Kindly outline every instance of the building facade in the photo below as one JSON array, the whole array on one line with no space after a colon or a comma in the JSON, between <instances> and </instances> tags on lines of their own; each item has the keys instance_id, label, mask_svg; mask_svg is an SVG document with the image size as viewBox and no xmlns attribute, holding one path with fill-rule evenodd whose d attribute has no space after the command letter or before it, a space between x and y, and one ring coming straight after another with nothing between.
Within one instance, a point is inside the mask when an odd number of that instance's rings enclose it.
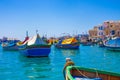
<instances>
[{"instance_id":1,"label":"building facade","mask_svg":"<svg viewBox=\"0 0 120 80\"><path fill-rule=\"evenodd\" d=\"M120 21L106 21L104 22L100 25L95 26L92 30L89 30L89 34L91 38L95 38L95 37L99 38L110 37L120 37Z\"/></svg>"}]
</instances>

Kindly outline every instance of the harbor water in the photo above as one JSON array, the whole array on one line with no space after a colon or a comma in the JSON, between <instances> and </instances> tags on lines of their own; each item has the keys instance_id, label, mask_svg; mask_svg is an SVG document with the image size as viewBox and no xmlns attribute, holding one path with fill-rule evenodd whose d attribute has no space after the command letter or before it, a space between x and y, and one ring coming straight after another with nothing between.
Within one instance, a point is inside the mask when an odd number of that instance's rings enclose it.
<instances>
[{"instance_id":1,"label":"harbor water","mask_svg":"<svg viewBox=\"0 0 120 80\"><path fill-rule=\"evenodd\" d=\"M69 57L74 61L75 65L84 67L91 68L108 71L113 72L120 73L120 52L114 51L109 51L104 48L101 48L97 46L83 46L81 44L79 50L60 49L58 49L53 46L51 48L51 52L49 56L47 57L26 57L22 55L17 51L3 51L1 46L0 48L0 80L64 80L62 72L62 70L64 66L65 62L65 58L68 57Z\"/></svg>"}]
</instances>

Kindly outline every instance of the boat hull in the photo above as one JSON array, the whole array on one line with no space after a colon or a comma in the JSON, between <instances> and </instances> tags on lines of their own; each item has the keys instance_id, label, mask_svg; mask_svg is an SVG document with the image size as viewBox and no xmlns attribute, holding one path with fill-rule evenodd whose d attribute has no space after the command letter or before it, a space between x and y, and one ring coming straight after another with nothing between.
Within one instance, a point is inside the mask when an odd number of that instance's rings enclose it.
<instances>
[{"instance_id":1,"label":"boat hull","mask_svg":"<svg viewBox=\"0 0 120 80\"><path fill-rule=\"evenodd\" d=\"M105 47L105 45L103 44L99 44L99 47Z\"/></svg>"},{"instance_id":2,"label":"boat hull","mask_svg":"<svg viewBox=\"0 0 120 80\"><path fill-rule=\"evenodd\" d=\"M116 37L116 38L106 41L105 45L108 50L120 51L120 37Z\"/></svg>"},{"instance_id":3,"label":"boat hull","mask_svg":"<svg viewBox=\"0 0 120 80\"><path fill-rule=\"evenodd\" d=\"M3 50L8 51L18 51L18 46L16 45L9 45L11 46L7 45L6 46L2 46Z\"/></svg>"},{"instance_id":4,"label":"boat hull","mask_svg":"<svg viewBox=\"0 0 120 80\"><path fill-rule=\"evenodd\" d=\"M87 68L75 66L68 66L66 70L66 80L85 80L83 79L87 80L85 79L90 80L120 80L120 73L116 73L105 71L98 70L94 69Z\"/></svg>"},{"instance_id":5,"label":"boat hull","mask_svg":"<svg viewBox=\"0 0 120 80\"><path fill-rule=\"evenodd\" d=\"M18 51L18 47L16 46L12 47L3 47L3 50L8 51Z\"/></svg>"},{"instance_id":6,"label":"boat hull","mask_svg":"<svg viewBox=\"0 0 120 80\"><path fill-rule=\"evenodd\" d=\"M79 49L79 45L81 44L78 43L74 43L72 44L58 44L54 45L58 48L65 49Z\"/></svg>"},{"instance_id":7,"label":"boat hull","mask_svg":"<svg viewBox=\"0 0 120 80\"><path fill-rule=\"evenodd\" d=\"M32 48L28 49L20 50L21 54L25 56L37 57L38 56L44 57L45 56L49 56L51 49L49 48Z\"/></svg>"},{"instance_id":8,"label":"boat hull","mask_svg":"<svg viewBox=\"0 0 120 80\"><path fill-rule=\"evenodd\" d=\"M114 47L106 46L107 49L113 51L120 51L120 47Z\"/></svg>"}]
</instances>

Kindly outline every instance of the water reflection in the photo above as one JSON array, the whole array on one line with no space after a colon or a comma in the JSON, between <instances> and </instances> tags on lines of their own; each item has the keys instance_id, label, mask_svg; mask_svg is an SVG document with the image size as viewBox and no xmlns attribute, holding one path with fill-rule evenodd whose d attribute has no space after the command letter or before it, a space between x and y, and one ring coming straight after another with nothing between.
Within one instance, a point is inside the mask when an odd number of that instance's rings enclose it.
<instances>
[{"instance_id":1,"label":"water reflection","mask_svg":"<svg viewBox=\"0 0 120 80\"><path fill-rule=\"evenodd\" d=\"M49 57L27 57L20 55L19 58L20 61L27 64L30 63L28 64L33 63L38 65L49 64L50 64L50 60Z\"/></svg>"},{"instance_id":2,"label":"water reflection","mask_svg":"<svg viewBox=\"0 0 120 80\"><path fill-rule=\"evenodd\" d=\"M29 57L20 56L19 58L22 63L22 67L24 68L24 75L29 79L35 80L33 79L37 80L35 79L42 79L43 80L44 78L48 78L51 76L46 74L50 74L50 72L52 68L50 66L50 61L49 57L33 57L27 58Z\"/></svg>"},{"instance_id":3,"label":"water reflection","mask_svg":"<svg viewBox=\"0 0 120 80\"><path fill-rule=\"evenodd\" d=\"M106 50L104 55L107 57L114 59L120 59L119 56L120 58L120 52L118 51L112 51Z\"/></svg>"},{"instance_id":4,"label":"water reflection","mask_svg":"<svg viewBox=\"0 0 120 80\"><path fill-rule=\"evenodd\" d=\"M66 57L75 56L79 54L80 52L80 50L78 49L59 49L55 48L54 52L55 50L55 53L60 53L64 56Z\"/></svg>"},{"instance_id":5,"label":"water reflection","mask_svg":"<svg viewBox=\"0 0 120 80\"><path fill-rule=\"evenodd\" d=\"M60 50L63 55L66 56L77 56L75 55L79 54L80 51L79 50L75 50L63 49L64 50Z\"/></svg>"}]
</instances>

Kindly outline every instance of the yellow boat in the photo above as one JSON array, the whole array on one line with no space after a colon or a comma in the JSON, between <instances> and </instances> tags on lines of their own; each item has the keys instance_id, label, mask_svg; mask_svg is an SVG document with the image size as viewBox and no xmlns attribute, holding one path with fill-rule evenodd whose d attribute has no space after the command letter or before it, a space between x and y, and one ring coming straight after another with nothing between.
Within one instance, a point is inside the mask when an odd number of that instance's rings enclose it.
<instances>
[{"instance_id":1,"label":"yellow boat","mask_svg":"<svg viewBox=\"0 0 120 80\"><path fill-rule=\"evenodd\" d=\"M75 38L73 37L65 39L61 40L58 40L60 41L56 44L54 45L58 48L69 49L79 49L80 42Z\"/></svg>"}]
</instances>

